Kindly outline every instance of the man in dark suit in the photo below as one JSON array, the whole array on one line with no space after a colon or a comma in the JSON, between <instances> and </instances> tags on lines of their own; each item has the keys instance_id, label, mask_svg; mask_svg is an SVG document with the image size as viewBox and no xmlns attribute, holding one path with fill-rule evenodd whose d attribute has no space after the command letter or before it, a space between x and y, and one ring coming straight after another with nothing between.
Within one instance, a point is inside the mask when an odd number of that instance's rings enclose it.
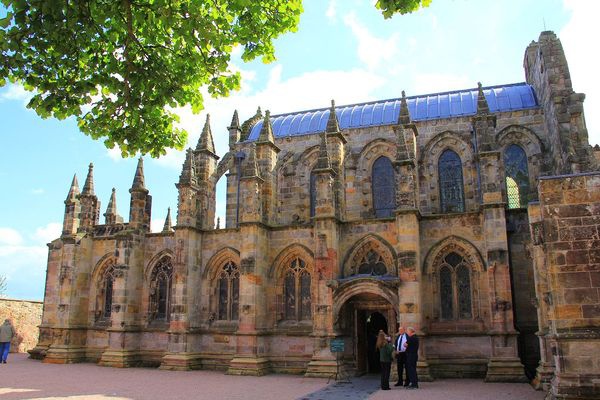
<instances>
[{"instance_id":1,"label":"man in dark suit","mask_svg":"<svg viewBox=\"0 0 600 400\"><path fill-rule=\"evenodd\" d=\"M411 327L407 327L407 333L408 337L406 343L406 365L407 375L409 382L407 389L418 389L418 380L416 367L417 365L419 344L419 340L415 333L415 329Z\"/></svg>"},{"instance_id":2,"label":"man in dark suit","mask_svg":"<svg viewBox=\"0 0 600 400\"><path fill-rule=\"evenodd\" d=\"M395 386L408 386L409 384L408 374L406 374L406 379L403 378L405 369L406 359L405 345L408 337L405 332L404 327L400 326L398 329L398 334L395 340L395 346L397 366L398 376L398 380Z\"/></svg>"}]
</instances>

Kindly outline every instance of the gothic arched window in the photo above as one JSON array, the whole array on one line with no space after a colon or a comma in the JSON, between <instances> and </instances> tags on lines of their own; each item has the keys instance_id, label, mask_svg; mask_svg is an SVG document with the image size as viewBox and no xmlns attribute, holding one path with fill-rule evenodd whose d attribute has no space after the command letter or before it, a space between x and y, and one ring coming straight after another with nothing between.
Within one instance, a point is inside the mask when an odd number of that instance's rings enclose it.
<instances>
[{"instance_id":1,"label":"gothic arched window","mask_svg":"<svg viewBox=\"0 0 600 400\"><path fill-rule=\"evenodd\" d=\"M395 179L394 170L391 162L388 157L382 156L375 161L372 168L372 184L373 206L376 218L391 217L396 206Z\"/></svg>"},{"instance_id":2,"label":"gothic arched window","mask_svg":"<svg viewBox=\"0 0 600 400\"><path fill-rule=\"evenodd\" d=\"M113 295L114 290L113 290L115 278L116 277L114 264L110 264L105 270L102 276L100 294L99 298L100 306L97 310L96 318L98 322L105 321L109 321L112 313Z\"/></svg>"},{"instance_id":3,"label":"gothic arched window","mask_svg":"<svg viewBox=\"0 0 600 400\"><path fill-rule=\"evenodd\" d=\"M456 253L452 252L444 257L442 264L439 269L440 297L441 318L445 320L460 319L471 319L473 315L472 310L470 270L463 257Z\"/></svg>"},{"instance_id":4,"label":"gothic arched window","mask_svg":"<svg viewBox=\"0 0 600 400\"><path fill-rule=\"evenodd\" d=\"M449 267L443 266L440 270L440 288L441 304L441 315L442 319L453 319L453 296L452 273Z\"/></svg>"},{"instance_id":5,"label":"gothic arched window","mask_svg":"<svg viewBox=\"0 0 600 400\"><path fill-rule=\"evenodd\" d=\"M312 315L311 306L311 276L304 261L299 258L294 258L291 262L284 277L284 289L285 319L301 321L310 319Z\"/></svg>"},{"instance_id":6,"label":"gothic arched window","mask_svg":"<svg viewBox=\"0 0 600 400\"><path fill-rule=\"evenodd\" d=\"M358 274L365 274L381 276L387 274L387 268L383 259L380 254L373 250L369 250L359 263Z\"/></svg>"},{"instance_id":7,"label":"gothic arched window","mask_svg":"<svg viewBox=\"0 0 600 400\"><path fill-rule=\"evenodd\" d=\"M464 191L462 169L462 163L460 158L457 153L451 150L447 149L441 155L438 162L438 171L440 192L441 212L443 213L464 212Z\"/></svg>"},{"instance_id":8,"label":"gothic arched window","mask_svg":"<svg viewBox=\"0 0 600 400\"><path fill-rule=\"evenodd\" d=\"M150 282L150 299L149 320L168 321L170 317L171 292L173 268L170 258L166 257L161 259L153 269Z\"/></svg>"},{"instance_id":9,"label":"gothic arched window","mask_svg":"<svg viewBox=\"0 0 600 400\"><path fill-rule=\"evenodd\" d=\"M316 174L313 172L311 172L310 177L310 182L309 186L310 194L310 217L314 217L315 216L316 208L316 202L317 198L316 191Z\"/></svg>"},{"instance_id":10,"label":"gothic arched window","mask_svg":"<svg viewBox=\"0 0 600 400\"><path fill-rule=\"evenodd\" d=\"M232 262L228 262L223 267L218 277L218 291L219 295L218 314L218 320L237 320L239 316L239 268Z\"/></svg>"},{"instance_id":11,"label":"gothic arched window","mask_svg":"<svg viewBox=\"0 0 600 400\"><path fill-rule=\"evenodd\" d=\"M508 146L504 153L505 179L506 181L508 205L509 209L518 208L522 208L526 206L529 192L529 182L527 158L524 150L518 145L513 144Z\"/></svg>"}]
</instances>

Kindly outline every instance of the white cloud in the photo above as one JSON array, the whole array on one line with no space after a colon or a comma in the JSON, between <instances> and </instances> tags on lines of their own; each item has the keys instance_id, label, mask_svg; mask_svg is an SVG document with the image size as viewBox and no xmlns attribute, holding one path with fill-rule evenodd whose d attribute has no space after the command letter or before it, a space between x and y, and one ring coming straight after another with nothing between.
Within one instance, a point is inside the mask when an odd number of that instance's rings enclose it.
<instances>
[{"instance_id":1,"label":"white cloud","mask_svg":"<svg viewBox=\"0 0 600 400\"><path fill-rule=\"evenodd\" d=\"M23 239L19 232L11 228L6 228L0 227L0 246L17 246L22 244Z\"/></svg>"},{"instance_id":2,"label":"white cloud","mask_svg":"<svg viewBox=\"0 0 600 400\"><path fill-rule=\"evenodd\" d=\"M0 93L0 100L8 100L21 101L25 104L27 104L33 95L32 92L27 91L22 85L18 84L8 84Z\"/></svg>"},{"instance_id":3,"label":"white cloud","mask_svg":"<svg viewBox=\"0 0 600 400\"><path fill-rule=\"evenodd\" d=\"M41 195L45 193L45 190L42 188L35 188L31 190L31 193L35 195Z\"/></svg>"},{"instance_id":4,"label":"white cloud","mask_svg":"<svg viewBox=\"0 0 600 400\"><path fill-rule=\"evenodd\" d=\"M156 218L152 218L151 221L151 232L155 233L160 232L161 232L164 226L165 219L166 217L166 213L165 216L163 219Z\"/></svg>"},{"instance_id":5,"label":"white cloud","mask_svg":"<svg viewBox=\"0 0 600 400\"><path fill-rule=\"evenodd\" d=\"M50 242L60 237L62 230L62 223L52 222L45 226L37 228L35 232L31 238L37 242L45 244Z\"/></svg>"},{"instance_id":6,"label":"white cloud","mask_svg":"<svg viewBox=\"0 0 600 400\"><path fill-rule=\"evenodd\" d=\"M45 245L29 245L24 243L22 234L11 228L0 228L0 275L7 277L7 297L13 298L42 299L43 295L48 250ZM41 229L40 236L46 230Z\"/></svg>"},{"instance_id":7,"label":"white cloud","mask_svg":"<svg viewBox=\"0 0 600 400\"><path fill-rule=\"evenodd\" d=\"M115 146L115 147L111 149L107 149L107 156L111 159L116 162L123 160L120 148L117 146Z\"/></svg>"},{"instance_id":8,"label":"white cloud","mask_svg":"<svg viewBox=\"0 0 600 400\"><path fill-rule=\"evenodd\" d=\"M394 60L398 52L399 35L396 33L385 39L379 38L372 34L358 19L354 13L350 13L344 16L344 22L351 30L358 41L357 52L359 59L366 65L369 70L378 70L381 74L381 67L387 63Z\"/></svg>"},{"instance_id":9,"label":"white cloud","mask_svg":"<svg viewBox=\"0 0 600 400\"><path fill-rule=\"evenodd\" d=\"M572 12L571 18L559 34L569 65L570 73L575 92L584 92L586 96L584 104L590 143L595 144L600 143L600 119L594 111L600 109L600 78L597 71L597 66L600 62L600 56L597 51L593 51L593 38L600 38L600 27L597 22L597 17L600 13L600 2L583 0L564 0L565 7Z\"/></svg>"},{"instance_id":10,"label":"white cloud","mask_svg":"<svg viewBox=\"0 0 600 400\"><path fill-rule=\"evenodd\" d=\"M326 16L329 20L333 22L336 21L337 13L337 1L335 0L330 0L326 11Z\"/></svg>"}]
</instances>

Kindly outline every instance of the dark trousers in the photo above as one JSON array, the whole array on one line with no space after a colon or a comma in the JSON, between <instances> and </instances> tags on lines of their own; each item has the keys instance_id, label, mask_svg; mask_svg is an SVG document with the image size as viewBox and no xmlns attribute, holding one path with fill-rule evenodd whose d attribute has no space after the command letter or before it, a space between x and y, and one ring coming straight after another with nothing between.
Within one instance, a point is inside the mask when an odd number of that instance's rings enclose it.
<instances>
[{"instance_id":1,"label":"dark trousers","mask_svg":"<svg viewBox=\"0 0 600 400\"><path fill-rule=\"evenodd\" d=\"M408 356L406 360L406 364L407 378L410 386L413 386L418 387L418 379L416 366L417 364L417 357L412 357Z\"/></svg>"},{"instance_id":2,"label":"dark trousers","mask_svg":"<svg viewBox=\"0 0 600 400\"><path fill-rule=\"evenodd\" d=\"M381 389L389 389L389 383L391 366L391 362L381 362Z\"/></svg>"},{"instance_id":3,"label":"dark trousers","mask_svg":"<svg viewBox=\"0 0 600 400\"><path fill-rule=\"evenodd\" d=\"M7 361L8 353L9 355L10 346L11 342L0 342L0 362L4 362Z\"/></svg>"},{"instance_id":4,"label":"dark trousers","mask_svg":"<svg viewBox=\"0 0 600 400\"><path fill-rule=\"evenodd\" d=\"M405 352L398 352L396 356L397 358L398 383L402 385L404 384L407 385L409 381L408 376L408 374L406 374L406 379L403 378L404 374L404 371L406 367L406 356Z\"/></svg>"}]
</instances>

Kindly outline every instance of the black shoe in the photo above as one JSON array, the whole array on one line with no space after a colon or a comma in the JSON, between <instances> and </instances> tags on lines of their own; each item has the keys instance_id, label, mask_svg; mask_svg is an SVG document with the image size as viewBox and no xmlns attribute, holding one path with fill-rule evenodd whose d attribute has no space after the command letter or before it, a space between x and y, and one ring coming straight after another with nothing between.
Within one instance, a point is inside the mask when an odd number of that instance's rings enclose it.
<instances>
[{"instance_id":1,"label":"black shoe","mask_svg":"<svg viewBox=\"0 0 600 400\"><path fill-rule=\"evenodd\" d=\"M401 382L397 382L394 386L402 386L402 383Z\"/></svg>"},{"instance_id":2,"label":"black shoe","mask_svg":"<svg viewBox=\"0 0 600 400\"><path fill-rule=\"evenodd\" d=\"M387 388L383 388L380 390L392 390L388 387Z\"/></svg>"},{"instance_id":3,"label":"black shoe","mask_svg":"<svg viewBox=\"0 0 600 400\"><path fill-rule=\"evenodd\" d=\"M418 386L416 385L410 385L405 388L409 389L418 389Z\"/></svg>"}]
</instances>

